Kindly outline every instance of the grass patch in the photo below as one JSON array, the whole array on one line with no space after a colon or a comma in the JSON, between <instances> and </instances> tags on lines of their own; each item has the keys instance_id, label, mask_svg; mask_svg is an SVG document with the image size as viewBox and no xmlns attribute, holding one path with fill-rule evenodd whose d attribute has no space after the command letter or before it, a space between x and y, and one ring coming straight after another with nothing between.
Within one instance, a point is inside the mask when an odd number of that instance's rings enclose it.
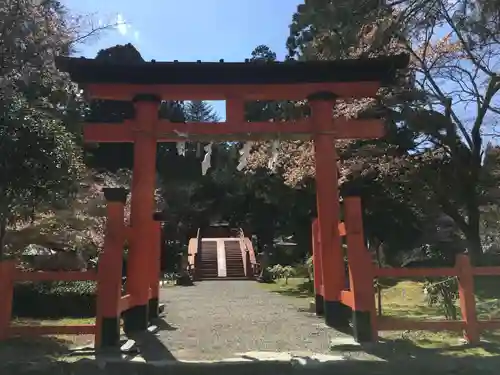
<instances>
[{"instance_id":1,"label":"grass patch","mask_svg":"<svg viewBox=\"0 0 500 375\"><path fill-rule=\"evenodd\" d=\"M380 332L383 339L396 342L402 339L408 341L415 347L421 349L438 350L440 354L446 356L465 357L471 356L480 357L496 356L500 354L500 332L485 332L483 336L489 343L473 347L465 345L460 342L460 336L454 332L404 331L406 332ZM403 280L390 287L382 289L382 315L389 316L423 320L438 319L446 319L438 307L428 305L423 292L423 283L419 281L413 281ZM489 308L492 297L492 291L483 291L476 296L478 315L480 319L493 319L499 317L495 310ZM481 297L488 295L488 299ZM381 284L385 285L382 280Z\"/></svg>"},{"instance_id":2,"label":"grass patch","mask_svg":"<svg viewBox=\"0 0 500 375\"><path fill-rule=\"evenodd\" d=\"M460 342L460 335L454 332L405 331L406 332L381 332L381 337L385 342L385 347L391 352L412 352L420 350L434 352L439 351L439 355L458 357L488 357L500 355L500 331L483 332L482 338L488 342L472 348ZM419 320L446 319L438 306L429 306L423 292L423 281L419 280L383 279L379 281L382 286L382 315ZM499 300L500 294L500 277L477 277L476 282L476 296L478 319L500 319L500 304ZM261 284L267 290L287 296L303 298L311 298L314 294L312 283L303 278L290 278L287 285L283 279L271 284Z\"/></svg>"},{"instance_id":3,"label":"grass patch","mask_svg":"<svg viewBox=\"0 0 500 375\"><path fill-rule=\"evenodd\" d=\"M284 279L279 279L272 283L264 283L260 284L261 286L269 291L292 297L305 298L314 297L314 287L313 282L308 280L305 278L289 278L287 283Z\"/></svg>"}]
</instances>

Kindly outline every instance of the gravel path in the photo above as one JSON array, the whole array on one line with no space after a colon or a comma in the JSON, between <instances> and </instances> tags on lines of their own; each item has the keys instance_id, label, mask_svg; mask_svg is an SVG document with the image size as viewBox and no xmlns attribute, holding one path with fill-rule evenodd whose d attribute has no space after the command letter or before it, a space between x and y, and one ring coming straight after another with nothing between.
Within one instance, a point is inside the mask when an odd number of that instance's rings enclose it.
<instances>
[{"instance_id":1,"label":"gravel path","mask_svg":"<svg viewBox=\"0 0 500 375\"><path fill-rule=\"evenodd\" d=\"M166 304L163 330L159 334L159 338L174 358L179 360L206 359L214 360L230 357L237 353L253 351L263 351L286 352L290 351L324 353L329 353L329 339L342 334L325 326L322 320L307 312L308 299L287 297L263 290L257 283L249 281L205 281L191 287L174 287L166 288L161 291L161 301Z\"/></svg>"}]
</instances>

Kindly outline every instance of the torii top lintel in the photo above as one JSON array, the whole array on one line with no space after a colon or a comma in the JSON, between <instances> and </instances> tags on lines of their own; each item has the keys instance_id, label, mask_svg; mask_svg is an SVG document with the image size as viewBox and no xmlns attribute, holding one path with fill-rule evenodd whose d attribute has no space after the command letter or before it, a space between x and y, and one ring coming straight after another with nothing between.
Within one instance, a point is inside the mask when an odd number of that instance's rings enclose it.
<instances>
[{"instance_id":1,"label":"torii top lintel","mask_svg":"<svg viewBox=\"0 0 500 375\"><path fill-rule=\"evenodd\" d=\"M123 100L131 100L138 94L153 94L165 100L228 100L234 98L249 100L301 100L318 91L327 91L335 93L339 97L366 97L373 96L381 85L392 82L398 69L406 68L409 61L408 55L398 55L373 58L326 61L249 62L164 62L114 63L93 59L60 57L57 61L58 68L68 72L73 80L83 86L90 97L102 99Z\"/></svg>"},{"instance_id":2,"label":"torii top lintel","mask_svg":"<svg viewBox=\"0 0 500 375\"><path fill-rule=\"evenodd\" d=\"M113 124L87 123L84 129L85 142L136 142L140 133L160 142L195 140L213 140L217 141L273 139L279 138L298 139L310 139L313 134L329 134L338 139L353 138L378 138L384 135L384 124L378 120L360 120L332 119L327 105L320 125L309 119L281 122L246 122L244 112L244 102L254 100L292 100L329 101L332 106L335 97L373 97L381 85L394 79L396 71L408 65L408 55L397 56L367 59L328 61L268 63L263 62L223 63L150 62L127 64L118 64L89 59L61 58L56 61L59 69L69 72L73 80L82 84L90 98L131 101L137 98L135 119ZM158 103L159 99L168 100L226 100L226 122L214 123L175 123L157 118Z\"/></svg>"}]
</instances>

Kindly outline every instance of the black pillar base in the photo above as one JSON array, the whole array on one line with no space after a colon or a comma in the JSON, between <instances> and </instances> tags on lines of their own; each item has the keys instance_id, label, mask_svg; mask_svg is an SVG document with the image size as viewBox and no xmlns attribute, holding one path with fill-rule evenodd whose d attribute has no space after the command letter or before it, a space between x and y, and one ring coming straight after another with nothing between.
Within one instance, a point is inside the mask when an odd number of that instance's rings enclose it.
<instances>
[{"instance_id":1,"label":"black pillar base","mask_svg":"<svg viewBox=\"0 0 500 375\"><path fill-rule=\"evenodd\" d=\"M159 312L160 314L159 307L159 302L158 298L151 298L148 303L148 316L149 320L155 319L159 317Z\"/></svg>"},{"instance_id":2,"label":"black pillar base","mask_svg":"<svg viewBox=\"0 0 500 375\"><path fill-rule=\"evenodd\" d=\"M348 331L350 327L349 324L349 320L351 313L350 308L339 301L330 301L324 300L324 310L325 322L328 326L336 329L343 332Z\"/></svg>"},{"instance_id":3,"label":"black pillar base","mask_svg":"<svg viewBox=\"0 0 500 375\"><path fill-rule=\"evenodd\" d=\"M316 315L320 316L324 315L324 299L322 295L318 294L316 294L315 297L315 311Z\"/></svg>"},{"instance_id":4,"label":"black pillar base","mask_svg":"<svg viewBox=\"0 0 500 375\"><path fill-rule=\"evenodd\" d=\"M353 334L354 338L357 342L373 342L375 339L372 332L370 312L364 311L352 311Z\"/></svg>"},{"instance_id":5,"label":"black pillar base","mask_svg":"<svg viewBox=\"0 0 500 375\"><path fill-rule=\"evenodd\" d=\"M103 318L102 322L101 333L101 337L100 348L105 348L118 347L120 343L120 317L115 317L107 318Z\"/></svg>"},{"instance_id":6,"label":"black pillar base","mask_svg":"<svg viewBox=\"0 0 500 375\"><path fill-rule=\"evenodd\" d=\"M149 321L148 320L148 304L135 306L123 312L124 327L125 334L147 330Z\"/></svg>"}]
</instances>

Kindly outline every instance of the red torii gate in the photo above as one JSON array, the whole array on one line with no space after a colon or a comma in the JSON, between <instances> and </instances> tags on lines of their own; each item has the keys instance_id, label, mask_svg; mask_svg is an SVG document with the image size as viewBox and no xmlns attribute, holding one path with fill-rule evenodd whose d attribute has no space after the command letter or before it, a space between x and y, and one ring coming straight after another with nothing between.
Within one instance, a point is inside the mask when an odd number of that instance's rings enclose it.
<instances>
[{"instance_id":1,"label":"red torii gate","mask_svg":"<svg viewBox=\"0 0 500 375\"><path fill-rule=\"evenodd\" d=\"M323 290L317 292L317 307L324 306L325 323L333 327L345 327L347 319L344 307L340 301L345 277L344 264L338 228L339 208L335 139L357 138L364 139L381 137L384 133L383 123L378 120L358 120L332 119L332 110L337 98L354 98L373 97L382 84L393 80L396 70L407 67L408 55L371 59L332 61L270 63L255 62L235 63L218 63L150 62L127 64L119 64L81 58L61 58L56 62L59 68L70 73L73 80L81 84L90 98L129 101L133 101L135 106L135 119L115 124L86 123L84 131L85 142L134 142L134 155L128 271L127 291L133 298L124 319L126 331L146 330L149 317L156 315L158 303L158 294L150 296L151 273L158 272L157 251L158 244L153 217L157 142L199 141L213 139L219 141L281 139L312 139L315 145L319 241ZM226 122L214 123L173 123L157 118L160 100L226 100ZM244 102L255 100L301 100L308 99L311 110L310 118L292 122L249 122L245 120Z\"/></svg>"}]
</instances>

